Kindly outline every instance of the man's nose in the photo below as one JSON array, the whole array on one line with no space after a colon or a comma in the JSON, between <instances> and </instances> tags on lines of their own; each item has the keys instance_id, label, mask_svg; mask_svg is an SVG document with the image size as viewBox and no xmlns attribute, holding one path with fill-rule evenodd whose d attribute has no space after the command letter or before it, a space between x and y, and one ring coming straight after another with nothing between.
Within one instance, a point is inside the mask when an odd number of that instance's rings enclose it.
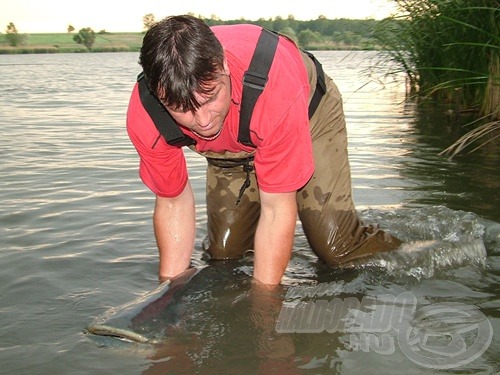
<instances>
[{"instance_id":1,"label":"man's nose","mask_svg":"<svg viewBox=\"0 0 500 375\"><path fill-rule=\"evenodd\" d=\"M211 121L211 117L210 112L208 109L203 106L199 108L198 108L195 113L195 120L198 125L202 127L205 127L209 125Z\"/></svg>"}]
</instances>

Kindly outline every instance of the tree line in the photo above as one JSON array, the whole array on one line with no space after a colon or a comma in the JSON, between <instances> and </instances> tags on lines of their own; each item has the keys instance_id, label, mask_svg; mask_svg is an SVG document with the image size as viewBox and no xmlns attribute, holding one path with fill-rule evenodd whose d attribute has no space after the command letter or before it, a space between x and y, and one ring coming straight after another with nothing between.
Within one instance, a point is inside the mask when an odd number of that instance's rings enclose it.
<instances>
[{"instance_id":1,"label":"tree line","mask_svg":"<svg viewBox=\"0 0 500 375\"><path fill-rule=\"evenodd\" d=\"M340 19L329 19L324 16L319 16L316 20L301 21L295 19L292 14L285 18L279 17L265 19L251 20L242 18L235 20L222 20L215 15L208 18L197 16L210 26L246 23L254 24L286 35L296 42L301 48L330 50L337 49L377 49L377 44L374 34L375 27L380 21L370 19L362 20ZM97 34L106 34L105 29L95 33L92 27L86 27L81 29L74 35L73 40L91 50ZM5 39L10 46L16 47L26 43L28 35L20 33L12 21L6 27ZM142 19L144 32L148 30L156 21L154 14L145 14ZM76 29L70 24L66 31L71 34Z\"/></svg>"},{"instance_id":2,"label":"tree line","mask_svg":"<svg viewBox=\"0 0 500 375\"><path fill-rule=\"evenodd\" d=\"M319 16L317 19L304 21L296 20L292 14L286 18L278 17L266 19L262 18L255 21L243 19L224 21L214 16L210 18L202 18L209 26L216 25L227 25L241 23L251 23L286 35L296 42L301 48L313 50L352 49L377 49L377 42L374 36L376 26L380 21L372 19L355 20L349 19L329 19L324 16Z\"/></svg>"}]
</instances>

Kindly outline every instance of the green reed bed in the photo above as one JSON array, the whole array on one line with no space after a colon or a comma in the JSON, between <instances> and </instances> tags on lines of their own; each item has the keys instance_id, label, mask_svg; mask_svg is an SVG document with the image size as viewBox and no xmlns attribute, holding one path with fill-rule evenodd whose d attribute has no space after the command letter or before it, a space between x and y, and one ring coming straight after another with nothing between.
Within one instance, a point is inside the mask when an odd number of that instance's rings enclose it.
<instances>
[{"instance_id":1,"label":"green reed bed","mask_svg":"<svg viewBox=\"0 0 500 375\"><path fill-rule=\"evenodd\" d=\"M391 61L395 62L407 75L410 89L421 98L432 98L439 101L453 103L453 109L456 113L476 111L477 117L483 120L477 126L487 125L487 130L498 130L500 117L500 36L498 23L500 18L500 1L493 0L393 0L400 10L399 14L386 19L379 23L375 35L389 55ZM498 135L498 131L476 132L482 135L492 133ZM477 139L470 136L469 143Z\"/></svg>"}]
</instances>

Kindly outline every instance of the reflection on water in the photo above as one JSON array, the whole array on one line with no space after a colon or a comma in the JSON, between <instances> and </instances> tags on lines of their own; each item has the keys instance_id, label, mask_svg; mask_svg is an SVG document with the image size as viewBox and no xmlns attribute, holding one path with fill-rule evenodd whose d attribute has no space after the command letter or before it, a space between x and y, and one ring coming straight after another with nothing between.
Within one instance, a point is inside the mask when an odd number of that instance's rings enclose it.
<instances>
[{"instance_id":1,"label":"reflection on water","mask_svg":"<svg viewBox=\"0 0 500 375\"><path fill-rule=\"evenodd\" d=\"M471 117L465 116L457 123L445 114L445 106L431 108L425 107L418 111L413 124L413 131L419 146L413 149L412 153L420 162L411 162L412 158L405 161L401 173L404 178L411 178L424 183L417 189L421 194L415 202L420 205L435 205L444 204L451 208L476 212L489 219L500 222L500 212L498 208L500 203L498 191L500 187L500 150L498 142L492 142L473 154L460 155L451 160L447 160L437 154L470 129Z\"/></svg>"},{"instance_id":2,"label":"reflection on water","mask_svg":"<svg viewBox=\"0 0 500 375\"><path fill-rule=\"evenodd\" d=\"M346 314L362 309L355 304L366 298L412 296L415 310L449 301L476 307L483 321L467 318L470 323L490 322L494 334L488 349L456 371L494 373L498 368L499 333L500 219L498 211L498 151L457 158L450 162L437 154L459 136L443 111L416 112L414 103L405 99L403 77L368 83L360 74L371 65L372 52L316 52L328 73L335 79L343 95L348 125L350 154L355 202L364 220L377 223L408 242L417 242L412 256L398 254L381 260L366 269L335 270L316 262L298 223L293 256L280 291L253 292L248 279L220 284L214 277L204 280L193 305L187 299L177 303L182 310L166 323L171 328L165 344L152 352L139 346L128 350L120 346L99 347L81 332L86 325L110 308L131 301L156 287L157 253L151 226L153 198L137 177L137 155L126 136L124 120L130 90L138 71L137 53L0 56L0 131L1 179L0 234L2 238L0 284L2 331L0 362L5 373L107 373L111 367L124 374L157 373L169 368L181 373L267 373L272 372L357 374L362 372L411 373L432 373L408 351L409 346L399 346L396 327L381 332L313 331L310 325L288 332L277 332L276 323L291 304L315 300L332 302L333 298L354 303ZM198 233L193 265L202 267L208 263L200 248L206 233L206 212L204 207L205 161L187 149L186 153L196 197ZM286 297L312 286L318 289L304 300ZM251 258L233 265L247 276L252 272ZM418 241L432 241L429 252L418 252ZM413 345L423 343L414 336ZM469 344L471 332L464 342Z\"/></svg>"}]
</instances>

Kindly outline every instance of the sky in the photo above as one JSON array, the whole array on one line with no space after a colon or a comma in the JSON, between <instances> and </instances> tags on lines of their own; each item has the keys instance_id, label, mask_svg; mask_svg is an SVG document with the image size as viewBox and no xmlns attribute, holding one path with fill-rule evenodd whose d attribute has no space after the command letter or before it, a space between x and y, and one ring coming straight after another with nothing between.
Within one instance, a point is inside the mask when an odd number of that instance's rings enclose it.
<instances>
[{"instance_id":1,"label":"sky","mask_svg":"<svg viewBox=\"0 0 500 375\"><path fill-rule=\"evenodd\" d=\"M169 15L192 13L206 17L214 15L223 20L244 18L248 20L256 20L260 18L274 18L278 16L285 18L292 14L296 20L310 20L322 15L330 19L340 18L361 19L371 18L380 19L394 11L392 0L252 0L246 1L232 0L138 0L132 1L119 0L0 0L0 32L5 32L8 24L13 22L19 33L55 33L66 32L69 24L77 30L90 26L95 32L105 30L109 32L143 32L142 16L152 13L157 21Z\"/></svg>"}]
</instances>

